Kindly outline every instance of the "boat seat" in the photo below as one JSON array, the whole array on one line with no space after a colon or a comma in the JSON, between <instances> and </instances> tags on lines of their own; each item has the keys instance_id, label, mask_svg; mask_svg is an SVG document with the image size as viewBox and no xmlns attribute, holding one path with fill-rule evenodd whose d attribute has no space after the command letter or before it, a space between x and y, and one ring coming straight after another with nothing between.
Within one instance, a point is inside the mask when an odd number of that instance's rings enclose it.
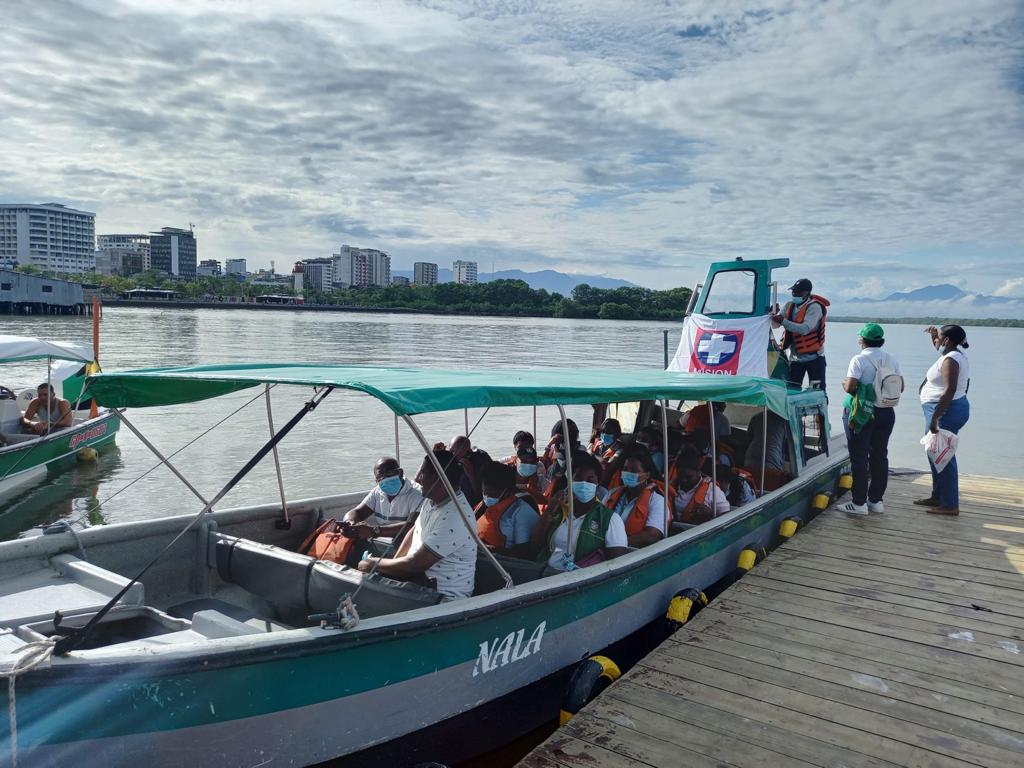
<instances>
[{"instance_id":1,"label":"boat seat","mask_svg":"<svg viewBox=\"0 0 1024 768\"><path fill-rule=\"evenodd\" d=\"M263 634L260 629L233 618L216 610L204 610L193 613L191 631L212 639L254 634Z\"/></svg>"},{"instance_id":2,"label":"boat seat","mask_svg":"<svg viewBox=\"0 0 1024 768\"><path fill-rule=\"evenodd\" d=\"M50 558L51 568L42 568L4 580L0 585L0 627L12 627L51 619L57 610L65 616L96 612L129 583L129 579L68 554L61 554ZM144 586L136 582L118 602L118 606L142 606L144 602Z\"/></svg>"},{"instance_id":3,"label":"boat seat","mask_svg":"<svg viewBox=\"0 0 1024 768\"><path fill-rule=\"evenodd\" d=\"M441 598L437 591L411 583L394 580L376 574L369 576L349 567L308 557L271 545L267 545L218 533L211 533L212 563L223 581L236 585L267 600L285 623L295 626L309 625L306 616L313 613L327 613L336 610L341 599L361 588L357 601L357 608L361 617L367 618L437 604Z\"/></svg>"}]
</instances>

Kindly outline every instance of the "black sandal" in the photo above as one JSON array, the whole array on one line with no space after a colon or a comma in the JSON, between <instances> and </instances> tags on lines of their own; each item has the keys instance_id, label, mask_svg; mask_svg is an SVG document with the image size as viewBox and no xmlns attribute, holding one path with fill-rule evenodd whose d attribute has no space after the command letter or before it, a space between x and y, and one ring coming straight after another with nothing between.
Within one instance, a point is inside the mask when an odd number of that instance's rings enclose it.
<instances>
[{"instance_id":1,"label":"black sandal","mask_svg":"<svg viewBox=\"0 0 1024 768\"><path fill-rule=\"evenodd\" d=\"M914 505L930 507L935 507L939 505L939 500L934 497L926 497L928 498L917 499L912 502Z\"/></svg>"}]
</instances>

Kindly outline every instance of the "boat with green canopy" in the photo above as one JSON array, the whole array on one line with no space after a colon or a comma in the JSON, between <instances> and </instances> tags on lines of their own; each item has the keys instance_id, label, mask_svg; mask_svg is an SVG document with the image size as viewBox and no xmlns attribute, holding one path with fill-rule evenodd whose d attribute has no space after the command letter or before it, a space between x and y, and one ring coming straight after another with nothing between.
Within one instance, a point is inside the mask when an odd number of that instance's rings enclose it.
<instances>
[{"instance_id":1,"label":"boat with green canopy","mask_svg":"<svg viewBox=\"0 0 1024 768\"><path fill-rule=\"evenodd\" d=\"M10 365L36 361L45 363L45 374L39 374L42 384L25 390L20 395L8 386L0 386L0 498L8 497L17 490L46 476L48 469L58 468L79 456L108 445L115 439L119 424L117 414L111 409L91 409L88 401L79 397L86 372L95 368L95 355L88 345L75 342L52 341L31 337L0 335L0 364ZM58 424L58 418L50 418L46 406L40 409L48 418L39 418L36 425L26 425L23 418L25 410L39 390L52 385L57 401L67 398L71 407L70 424Z\"/></svg>"},{"instance_id":2,"label":"boat with green canopy","mask_svg":"<svg viewBox=\"0 0 1024 768\"><path fill-rule=\"evenodd\" d=\"M734 572L741 551L769 549L777 543L781 522L807 520L814 496L832 492L848 461L840 441L830 440L823 392L790 390L777 379L665 371L556 369L458 370L269 363L134 370L90 376L85 394L113 410L182 404L248 389L268 403L275 387L299 387L309 393L308 402L259 449L211 499L181 477L197 500L192 518L173 517L112 525L0 544L0 568L6 577L0 595L0 663L16 683L0 753L19 755L26 765L197 766L308 765L343 756L348 764L409 765L426 760L456 761L486 751L557 715L559 689L578 662L658 621L680 591L706 589ZM472 597L446 601L430 588L306 557L295 550L321 523L358 505L364 492L309 499L280 500L253 508L222 508L221 501L247 472L276 450L285 435L337 390L357 391L382 403L417 436L425 462L437 461L416 420L420 414L471 409L555 407L567 442L566 404L587 404L618 414L626 432L654 426L665 442L687 415L720 402L740 437L757 417L785 424L785 476L769 491L762 475L757 499L695 526L675 525L657 543L593 565L554 572L545 563L496 556L481 545ZM122 414L124 426L145 439L129 418Z\"/></svg>"}]
</instances>

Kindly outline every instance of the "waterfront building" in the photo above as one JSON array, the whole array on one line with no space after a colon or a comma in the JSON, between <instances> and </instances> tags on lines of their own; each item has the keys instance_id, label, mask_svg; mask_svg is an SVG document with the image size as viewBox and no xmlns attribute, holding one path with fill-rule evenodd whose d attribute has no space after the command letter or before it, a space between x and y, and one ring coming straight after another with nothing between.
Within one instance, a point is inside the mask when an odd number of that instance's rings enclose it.
<instances>
[{"instance_id":1,"label":"waterfront building","mask_svg":"<svg viewBox=\"0 0 1024 768\"><path fill-rule=\"evenodd\" d=\"M303 261L303 282L306 289L313 290L324 293L329 293L333 290L334 278L334 260L330 258L316 258Z\"/></svg>"},{"instance_id":2,"label":"waterfront building","mask_svg":"<svg viewBox=\"0 0 1024 768\"><path fill-rule=\"evenodd\" d=\"M245 258L230 258L225 260L224 269L224 275L238 275L245 276L247 273L247 263Z\"/></svg>"},{"instance_id":3,"label":"waterfront building","mask_svg":"<svg viewBox=\"0 0 1024 768\"><path fill-rule=\"evenodd\" d=\"M406 277L397 275L392 278L392 285L400 285L405 286L410 285L410 279Z\"/></svg>"},{"instance_id":4,"label":"waterfront building","mask_svg":"<svg viewBox=\"0 0 1024 768\"><path fill-rule=\"evenodd\" d=\"M453 278L456 283L465 284L477 284L478 280L478 267L477 262L472 261L456 260L453 264Z\"/></svg>"},{"instance_id":5,"label":"waterfront building","mask_svg":"<svg viewBox=\"0 0 1024 768\"><path fill-rule=\"evenodd\" d=\"M200 261L196 270L197 277L218 277L222 275L221 265L219 261L212 259Z\"/></svg>"},{"instance_id":6,"label":"waterfront building","mask_svg":"<svg viewBox=\"0 0 1024 768\"><path fill-rule=\"evenodd\" d=\"M414 271L413 282L418 285L436 285L438 281L438 266L436 263L422 262L414 262Z\"/></svg>"},{"instance_id":7,"label":"waterfront building","mask_svg":"<svg viewBox=\"0 0 1024 768\"><path fill-rule=\"evenodd\" d=\"M0 311L9 314L52 314L81 313L85 302L82 284L68 281L0 269Z\"/></svg>"},{"instance_id":8,"label":"waterfront building","mask_svg":"<svg viewBox=\"0 0 1024 768\"><path fill-rule=\"evenodd\" d=\"M356 287L385 287L391 283L391 257L387 253L374 249L360 248L342 244L339 253L331 254L334 265L333 283L335 287L345 288Z\"/></svg>"},{"instance_id":9,"label":"waterfront building","mask_svg":"<svg viewBox=\"0 0 1024 768\"><path fill-rule=\"evenodd\" d=\"M92 271L95 266L95 214L67 207L57 203L39 204L0 204L0 263L12 266L17 264L34 266L45 272L75 274Z\"/></svg>"},{"instance_id":10,"label":"waterfront building","mask_svg":"<svg viewBox=\"0 0 1024 768\"><path fill-rule=\"evenodd\" d=\"M151 270L150 243L150 236L146 234L132 234L116 233L114 234L103 234L97 235L97 251L104 251L119 250L137 252L142 255L143 263L142 271Z\"/></svg>"},{"instance_id":11,"label":"waterfront building","mask_svg":"<svg viewBox=\"0 0 1024 768\"><path fill-rule=\"evenodd\" d=\"M144 254L139 250L115 248L100 248L95 255L95 271L101 275L128 277L145 271L145 263Z\"/></svg>"},{"instance_id":12,"label":"waterfront building","mask_svg":"<svg viewBox=\"0 0 1024 768\"><path fill-rule=\"evenodd\" d=\"M197 246L194 232L190 229L165 227L158 232L152 233L150 237L151 264L152 269L181 279L190 281L196 279L197 255Z\"/></svg>"},{"instance_id":13,"label":"waterfront building","mask_svg":"<svg viewBox=\"0 0 1024 768\"><path fill-rule=\"evenodd\" d=\"M296 293L301 294L304 288L304 265L300 262L296 262L293 268L292 275L292 287Z\"/></svg>"}]
</instances>

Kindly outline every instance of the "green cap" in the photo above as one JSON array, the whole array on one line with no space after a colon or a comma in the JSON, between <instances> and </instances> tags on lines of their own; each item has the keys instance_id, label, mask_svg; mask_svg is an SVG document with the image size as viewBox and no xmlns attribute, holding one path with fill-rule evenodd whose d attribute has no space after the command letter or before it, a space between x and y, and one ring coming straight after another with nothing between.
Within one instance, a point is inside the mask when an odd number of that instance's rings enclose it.
<instances>
[{"instance_id":1,"label":"green cap","mask_svg":"<svg viewBox=\"0 0 1024 768\"><path fill-rule=\"evenodd\" d=\"M859 331L859 336L870 341L876 341L884 338L884 333L883 329L879 324L871 322L872 323L866 323Z\"/></svg>"}]
</instances>

